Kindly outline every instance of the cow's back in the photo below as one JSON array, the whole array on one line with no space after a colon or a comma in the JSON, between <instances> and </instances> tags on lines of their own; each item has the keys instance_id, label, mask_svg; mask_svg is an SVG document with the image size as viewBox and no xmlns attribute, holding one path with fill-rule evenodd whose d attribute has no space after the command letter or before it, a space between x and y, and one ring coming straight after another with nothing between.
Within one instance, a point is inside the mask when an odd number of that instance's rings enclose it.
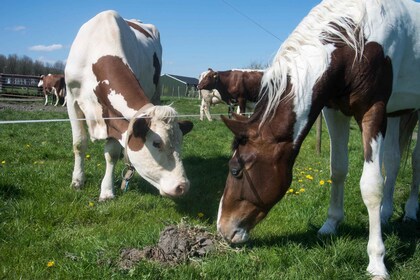
<instances>
[{"instance_id":1,"label":"cow's back","mask_svg":"<svg viewBox=\"0 0 420 280\"><path fill-rule=\"evenodd\" d=\"M144 90L145 95L152 101L156 99L157 85L156 76L160 77L160 70L162 50L158 31L153 25L140 23L134 20L126 21L116 11L105 11L95 16L81 27L73 43L69 54L65 71L68 100L68 106L73 106L72 103L79 107L87 120L95 120L95 124L88 121L89 132L92 139L103 139L107 137L106 127L102 117L102 109L94 92L96 86L98 82L91 67L103 56L115 56L121 58L123 62L129 66Z\"/></svg>"}]
</instances>

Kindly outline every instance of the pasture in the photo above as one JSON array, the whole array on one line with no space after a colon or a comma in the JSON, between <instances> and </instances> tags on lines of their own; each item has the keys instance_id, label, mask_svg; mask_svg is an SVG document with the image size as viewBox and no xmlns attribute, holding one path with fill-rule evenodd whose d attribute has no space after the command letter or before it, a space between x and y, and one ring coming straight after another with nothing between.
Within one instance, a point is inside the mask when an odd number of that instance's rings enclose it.
<instances>
[{"instance_id":1,"label":"pasture","mask_svg":"<svg viewBox=\"0 0 420 280\"><path fill-rule=\"evenodd\" d=\"M345 219L336 236L319 239L316 232L325 220L329 201L329 141L325 126L322 136L322 152L319 157L315 152L315 128L311 131L304 143L295 165L293 183L285 198L273 208L267 218L252 231L250 242L243 246L212 253L205 257L174 266L142 261L130 270L123 270L118 265L121 250L130 247L140 248L156 244L161 230L168 224L178 224L184 221L191 225L204 227L215 234L218 205L227 175L232 135L220 120L199 122L198 117L188 117L195 124L192 132L185 136L183 146L183 161L192 188L184 198L173 200L159 196L158 191L137 175L131 180L128 191L124 193L118 190L116 200L98 203L100 181L104 173L103 142L89 143L86 165L87 182L81 192L70 188L73 159L70 122L0 125L0 279L253 279L366 279L368 223L367 212L360 196L359 183L362 167L361 137L357 127L353 122L350 139L350 172L346 182L345 205ZM387 252L385 262L393 279L417 279L420 274L420 229L418 223L402 224L403 205L408 194L411 181L411 163L408 159L397 180L394 214L389 225L382 229ZM67 119L66 111L4 109L0 110L0 120L37 119ZM163 104L172 103L181 115L198 114L200 101L195 99L166 99ZM116 187L120 184L123 164L121 160L116 169ZM218 105L211 110L213 114L228 112L226 106Z\"/></svg>"}]
</instances>

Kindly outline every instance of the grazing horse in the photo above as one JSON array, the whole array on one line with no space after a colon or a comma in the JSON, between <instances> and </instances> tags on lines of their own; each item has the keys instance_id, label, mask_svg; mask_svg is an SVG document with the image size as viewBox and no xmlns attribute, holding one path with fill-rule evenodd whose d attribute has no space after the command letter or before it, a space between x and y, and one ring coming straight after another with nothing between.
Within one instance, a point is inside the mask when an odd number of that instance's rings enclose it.
<instances>
[{"instance_id":1,"label":"grazing horse","mask_svg":"<svg viewBox=\"0 0 420 280\"><path fill-rule=\"evenodd\" d=\"M393 211L393 194L401 160L402 153L406 148L412 137L411 136L416 125L420 120L420 111L416 112L399 117L388 118L386 136L384 142L384 165L386 173L384 188L384 195L381 210L381 219L383 224L387 223L391 216ZM419 207L418 202L420 179L420 146L419 142L420 132L418 128L416 144L412 154L412 181L410 194L406 202L405 207L404 221L417 221L417 214ZM410 132L400 134L400 130Z\"/></svg>"},{"instance_id":2,"label":"grazing horse","mask_svg":"<svg viewBox=\"0 0 420 280\"><path fill-rule=\"evenodd\" d=\"M198 90L211 90L216 89L220 94L222 100L226 103L230 105L229 110L229 115L232 113L234 104L238 103L240 114L245 114L247 101L257 102L260 90L261 80L264 72L261 70L256 70L236 69L225 71L215 71L209 68L208 71L201 73L198 86Z\"/></svg>"},{"instance_id":3,"label":"grazing horse","mask_svg":"<svg viewBox=\"0 0 420 280\"><path fill-rule=\"evenodd\" d=\"M369 215L369 238L367 249L369 260L367 271L378 278L387 278L388 274L384 263L385 249L382 237L380 209L383 193L383 178L381 171L384 138L387 125L387 113L397 114L420 108L420 4L407 0L325 0L315 7L302 21L282 45L262 79L260 99L252 116L248 120L221 118L234 135L233 154L229 162L229 173L219 207L217 225L219 233L231 243L245 242L249 237L249 231L268 214L269 210L284 196L291 183L294 163L304 140L322 109L327 123L331 142L331 175L332 185L330 205L327 219L319 231L320 234L333 234L344 217L343 205L344 183L348 170L348 147L350 120L353 115L362 133L364 157L363 171L360 180L361 195Z\"/></svg>"}]
</instances>

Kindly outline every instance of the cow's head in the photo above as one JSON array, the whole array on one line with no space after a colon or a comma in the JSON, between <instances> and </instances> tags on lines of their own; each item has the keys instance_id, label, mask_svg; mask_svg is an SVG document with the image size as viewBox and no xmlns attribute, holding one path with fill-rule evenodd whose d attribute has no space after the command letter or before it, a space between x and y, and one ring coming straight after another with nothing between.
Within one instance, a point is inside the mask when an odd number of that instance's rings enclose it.
<instances>
[{"instance_id":1,"label":"cow's head","mask_svg":"<svg viewBox=\"0 0 420 280\"><path fill-rule=\"evenodd\" d=\"M40 87L42 87L44 82L44 77L46 76L42 75L41 74L39 82L37 86Z\"/></svg>"},{"instance_id":2,"label":"cow's head","mask_svg":"<svg viewBox=\"0 0 420 280\"><path fill-rule=\"evenodd\" d=\"M218 72L214 71L213 69L209 68L208 71L202 73L199 79L199 83L197 87L200 91L202 89L209 90L215 89L218 81Z\"/></svg>"},{"instance_id":3,"label":"cow's head","mask_svg":"<svg viewBox=\"0 0 420 280\"><path fill-rule=\"evenodd\" d=\"M181 148L183 135L187 134L194 127L191 121L176 121L177 112L170 106L155 106L145 111L145 116L134 120L132 134L128 136L129 140L127 146L127 155L132 164L140 175L159 190L161 195L172 197L180 196L186 193L189 188L189 181L186 176L184 168L181 159Z\"/></svg>"}]
</instances>

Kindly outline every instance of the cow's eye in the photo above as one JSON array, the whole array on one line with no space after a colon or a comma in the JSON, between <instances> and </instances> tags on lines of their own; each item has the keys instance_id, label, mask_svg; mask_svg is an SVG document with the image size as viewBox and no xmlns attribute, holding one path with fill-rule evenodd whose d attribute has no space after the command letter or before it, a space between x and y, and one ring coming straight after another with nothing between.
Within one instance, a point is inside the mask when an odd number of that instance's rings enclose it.
<instances>
[{"instance_id":1,"label":"cow's eye","mask_svg":"<svg viewBox=\"0 0 420 280\"><path fill-rule=\"evenodd\" d=\"M162 142L158 140L154 140L153 142L153 146L158 149L161 149L162 146Z\"/></svg>"}]
</instances>

